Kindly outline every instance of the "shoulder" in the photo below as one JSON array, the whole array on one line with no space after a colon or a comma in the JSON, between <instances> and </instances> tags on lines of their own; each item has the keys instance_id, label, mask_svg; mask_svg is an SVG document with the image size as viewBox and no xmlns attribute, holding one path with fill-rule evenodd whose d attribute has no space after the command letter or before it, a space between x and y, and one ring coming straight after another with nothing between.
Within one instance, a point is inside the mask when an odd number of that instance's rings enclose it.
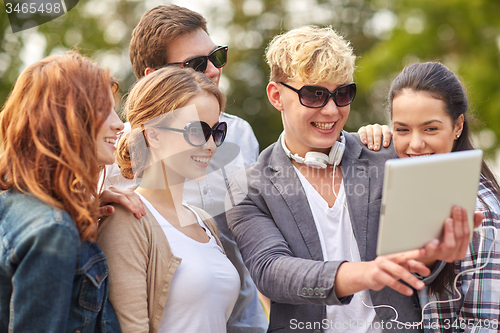
<instances>
[{"instance_id":1,"label":"shoulder","mask_svg":"<svg viewBox=\"0 0 500 333\"><path fill-rule=\"evenodd\" d=\"M0 205L2 225L2 229L8 229L12 236L21 237L26 237L31 235L35 235L45 229L57 229L76 240L79 239L79 232L73 220L67 211L52 206L44 202L31 194L25 194L14 190L11 190L0 193Z\"/></svg>"},{"instance_id":2,"label":"shoulder","mask_svg":"<svg viewBox=\"0 0 500 333\"><path fill-rule=\"evenodd\" d=\"M124 206L120 204L112 204L115 209L113 214L102 219L99 224L99 229L104 228L108 226L115 225L119 225L120 227L124 227L137 229L141 229L150 227L157 223L156 220L150 211L145 206L146 214L138 220L135 215Z\"/></svg>"},{"instance_id":3,"label":"shoulder","mask_svg":"<svg viewBox=\"0 0 500 333\"><path fill-rule=\"evenodd\" d=\"M253 130L250 124L245 120L237 116L225 113L222 113L219 117L221 121L225 121L227 123L228 127L228 132L231 133L231 132L237 134L237 136L249 136L255 137Z\"/></svg>"},{"instance_id":4,"label":"shoulder","mask_svg":"<svg viewBox=\"0 0 500 333\"><path fill-rule=\"evenodd\" d=\"M100 222L98 230L97 242L109 260L121 263L123 259L136 262L142 265L147 261L152 252L168 248L168 243L161 227L147 207L145 207L146 215L138 219L124 207L120 205L115 205L115 211L112 215L107 217Z\"/></svg>"},{"instance_id":5,"label":"shoulder","mask_svg":"<svg viewBox=\"0 0 500 333\"><path fill-rule=\"evenodd\" d=\"M392 141L388 148L383 147L378 151L373 151L367 148L361 141L359 137L358 133L353 133L343 132L346 139L346 146L344 154L347 157L351 159L363 159L368 160L374 163L384 164L386 160L398 157L394 149Z\"/></svg>"},{"instance_id":6,"label":"shoulder","mask_svg":"<svg viewBox=\"0 0 500 333\"><path fill-rule=\"evenodd\" d=\"M256 163L252 166L258 168L263 168L269 166L270 163L273 157L279 155L280 151L281 150L284 156L286 156L283 150L280 145L277 145L277 141L266 148L260 153Z\"/></svg>"},{"instance_id":7,"label":"shoulder","mask_svg":"<svg viewBox=\"0 0 500 333\"><path fill-rule=\"evenodd\" d=\"M114 204L115 212L111 215L104 218L100 221L98 231L98 242L100 242L104 239L113 238L133 238L144 239L149 238L154 228L158 223L150 211L145 206L146 214L138 220L133 213L123 206L118 204Z\"/></svg>"},{"instance_id":8,"label":"shoulder","mask_svg":"<svg viewBox=\"0 0 500 333\"><path fill-rule=\"evenodd\" d=\"M227 122L228 128L225 141L233 143L239 146L240 149L243 156L245 165L253 163L256 159L258 155L259 149L259 145L256 137L250 124L246 121L236 116L225 113L222 113L219 118L222 122L223 121Z\"/></svg>"},{"instance_id":9,"label":"shoulder","mask_svg":"<svg viewBox=\"0 0 500 333\"><path fill-rule=\"evenodd\" d=\"M237 116L223 112L220 116L220 120L224 121L233 126L252 129L249 123L245 120Z\"/></svg>"},{"instance_id":10,"label":"shoulder","mask_svg":"<svg viewBox=\"0 0 500 333\"><path fill-rule=\"evenodd\" d=\"M70 265L74 263L80 242L79 232L70 215L65 211L54 207L29 194L16 193L9 190L0 194L0 208L1 212L0 225L0 232L5 253L14 262L19 262L32 254L37 253L42 256L47 263L56 258L61 262L65 262Z\"/></svg>"},{"instance_id":11,"label":"shoulder","mask_svg":"<svg viewBox=\"0 0 500 333\"><path fill-rule=\"evenodd\" d=\"M261 178L267 178L272 175L275 171L272 165L275 163L275 157L274 157L277 153L275 147L281 149L281 147L277 146L275 142L261 152L255 162L238 171L232 174L233 178L239 179L239 182L243 181L246 182L252 180L264 180Z\"/></svg>"}]
</instances>

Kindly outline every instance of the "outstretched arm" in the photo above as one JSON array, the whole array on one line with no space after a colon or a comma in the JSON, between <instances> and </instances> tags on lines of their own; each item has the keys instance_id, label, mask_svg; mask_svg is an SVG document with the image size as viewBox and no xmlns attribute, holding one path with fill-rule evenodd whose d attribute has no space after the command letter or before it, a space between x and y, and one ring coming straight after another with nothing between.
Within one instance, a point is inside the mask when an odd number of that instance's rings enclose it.
<instances>
[{"instance_id":1,"label":"outstretched arm","mask_svg":"<svg viewBox=\"0 0 500 333\"><path fill-rule=\"evenodd\" d=\"M296 304L348 304L353 293L366 289L379 290L387 286L406 295L411 294L412 290L398 281L404 281L416 289L422 289L424 284L411 273L415 272L425 276L431 272L424 264L415 260L425 256L425 250L421 249L387 256L381 256L372 261L352 263L341 260L333 261L320 261L298 257L295 252L300 238L300 233L307 233L307 228L299 229L298 233L289 231L297 226L294 220L283 216L284 212L272 211L261 194L274 190L262 184L257 188L250 181L248 195L233 181L231 185L231 191L235 197L243 199L227 212L229 226L235 237L246 265L259 290L273 301Z\"/></svg>"},{"instance_id":2,"label":"outstretched arm","mask_svg":"<svg viewBox=\"0 0 500 333\"><path fill-rule=\"evenodd\" d=\"M409 251L389 255L379 256L374 260L366 262L345 262L339 267L335 281L335 291L338 297L348 296L365 289L379 290L387 286L404 295L411 296L413 293L412 289L400 282L400 280L405 282L414 288L420 290L425 286L423 282L411 273L413 272L425 276L429 275L430 271L423 263L414 260L424 257L426 253L424 249L417 249Z\"/></svg>"}]
</instances>

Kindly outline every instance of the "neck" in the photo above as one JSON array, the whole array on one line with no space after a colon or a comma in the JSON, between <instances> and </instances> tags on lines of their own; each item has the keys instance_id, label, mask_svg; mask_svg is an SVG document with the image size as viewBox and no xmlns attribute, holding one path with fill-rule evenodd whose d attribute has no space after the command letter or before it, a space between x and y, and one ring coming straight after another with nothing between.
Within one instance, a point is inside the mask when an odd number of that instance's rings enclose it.
<instances>
[{"instance_id":1,"label":"neck","mask_svg":"<svg viewBox=\"0 0 500 333\"><path fill-rule=\"evenodd\" d=\"M168 177L169 170L164 165L162 161L153 164L145 170L140 185L136 190L155 206L154 202L160 202L162 206L182 207L182 202L184 187L184 182L174 182L173 184L169 184L168 179L173 177Z\"/></svg>"}]
</instances>

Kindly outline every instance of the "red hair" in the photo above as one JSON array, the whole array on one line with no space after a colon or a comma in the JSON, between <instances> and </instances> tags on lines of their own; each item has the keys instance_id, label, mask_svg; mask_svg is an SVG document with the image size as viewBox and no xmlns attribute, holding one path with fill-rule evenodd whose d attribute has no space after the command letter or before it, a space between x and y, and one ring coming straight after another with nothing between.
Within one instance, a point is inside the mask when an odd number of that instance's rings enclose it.
<instances>
[{"instance_id":1,"label":"red hair","mask_svg":"<svg viewBox=\"0 0 500 333\"><path fill-rule=\"evenodd\" d=\"M4 190L13 188L25 193L29 193L50 205L66 210L74 220L82 239L95 240L97 226L98 198L96 192L100 167L97 161L96 136L99 129L113 107L109 92L117 90L117 83L112 80L107 69L101 68L90 60L74 52L69 52L64 55L48 57L26 68L20 75L4 106L0 119L0 135L3 152L0 158L0 189Z\"/></svg>"}]
</instances>

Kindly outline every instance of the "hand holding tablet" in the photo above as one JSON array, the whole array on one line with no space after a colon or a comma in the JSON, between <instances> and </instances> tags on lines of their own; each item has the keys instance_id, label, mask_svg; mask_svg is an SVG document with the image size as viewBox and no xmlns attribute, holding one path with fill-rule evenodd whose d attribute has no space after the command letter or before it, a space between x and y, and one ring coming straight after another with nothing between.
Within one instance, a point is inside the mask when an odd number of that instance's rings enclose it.
<instances>
[{"instance_id":1,"label":"hand holding tablet","mask_svg":"<svg viewBox=\"0 0 500 333\"><path fill-rule=\"evenodd\" d=\"M473 229L474 213L481 166L482 154L481 150L466 151L434 155L409 159L390 160L386 163L377 251L378 255L393 253L423 247L427 242L440 237L443 230L443 222L453 216L453 221L448 220L444 227L449 229L445 235L450 236L450 231L460 240L464 229L462 223L465 218L463 209L456 208L451 215L453 206L460 206L466 208L469 230ZM429 252L436 251L432 243L426 246ZM461 248L465 248L457 244Z\"/></svg>"}]
</instances>

